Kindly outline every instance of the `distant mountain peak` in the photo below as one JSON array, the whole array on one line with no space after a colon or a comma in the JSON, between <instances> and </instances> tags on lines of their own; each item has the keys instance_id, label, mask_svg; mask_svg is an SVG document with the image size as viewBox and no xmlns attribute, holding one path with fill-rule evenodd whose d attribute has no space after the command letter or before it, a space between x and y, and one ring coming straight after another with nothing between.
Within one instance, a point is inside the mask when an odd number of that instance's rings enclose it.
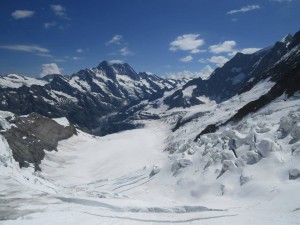
<instances>
[{"instance_id":1,"label":"distant mountain peak","mask_svg":"<svg viewBox=\"0 0 300 225\"><path fill-rule=\"evenodd\" d=\"M108 61L104 60L102 61L98 64L97 68L108 67L109 65Z\"/></svg>"}]
</instances>

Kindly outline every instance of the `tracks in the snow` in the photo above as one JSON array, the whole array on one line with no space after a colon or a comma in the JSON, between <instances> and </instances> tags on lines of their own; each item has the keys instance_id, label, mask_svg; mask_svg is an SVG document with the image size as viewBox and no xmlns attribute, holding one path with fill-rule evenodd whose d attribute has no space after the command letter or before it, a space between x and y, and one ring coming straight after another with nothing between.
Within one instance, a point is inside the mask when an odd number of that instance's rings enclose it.
<instances>
[{"instance_id":1,"label":"tracks in the snow","mask_svg":"<svg viewBox=\"0 0 300 225\"><path fill-rule=\"evenodd\" d=\"M114 219L127 220L141 222L154 223L173 224L191 223L192 222L206 220L222 218L227 217L232 217L236 216L236 214L228 215L213 216L203 217L199 217L187 219L179 220L163 220L145 219L136 218L124 216L112 216L97 214L85 212L85 214L89 214L89 215L101 217L106 218Z\"/></svg>"},{"instance_id":2,"label":"tracks in the snow","mask_svg":"<svg viewBox=\"0 0 300 225\"><path fill-rule=\"evenodd\" d=\"M212 212L226 212L226 210L218 209L213 209L202 206L188 206L164 207L121 207L115 206L111 204L104 203L100 201L85 199L80 198L64 197L57 197L57 199L67 203L77 204L86 206L97 207L108 210L116 212L121 212L142 213L174 213L178 214L189 213Z\"/></svg>"}]
</instances>

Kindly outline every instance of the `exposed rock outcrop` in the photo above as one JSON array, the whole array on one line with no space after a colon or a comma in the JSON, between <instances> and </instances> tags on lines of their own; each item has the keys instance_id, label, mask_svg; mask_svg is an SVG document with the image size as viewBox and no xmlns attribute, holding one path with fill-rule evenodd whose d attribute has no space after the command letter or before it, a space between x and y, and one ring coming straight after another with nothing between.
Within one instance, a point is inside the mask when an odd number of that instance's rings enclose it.
<instances>
[{"instance_id":1,"label":"exposed rock outcrop","mask_svg":"<svg viewBox=\"0 0 300 225\"><path fill-rule=\"evenodd\" d=\"M14 159L19 163L20 167L27 167L32 162L35 166L35 170L40 170L39 165L45 154L44 150L51 151L56 150L59 141L70 137L76 133L76 129L73 125L63 126L51 119L40 115L36 113L29 114L31 115L20 117L18 116L8 121L14 125L9 129L1 133L6 139L12 151Z\"/></svg>"}]
</instances>

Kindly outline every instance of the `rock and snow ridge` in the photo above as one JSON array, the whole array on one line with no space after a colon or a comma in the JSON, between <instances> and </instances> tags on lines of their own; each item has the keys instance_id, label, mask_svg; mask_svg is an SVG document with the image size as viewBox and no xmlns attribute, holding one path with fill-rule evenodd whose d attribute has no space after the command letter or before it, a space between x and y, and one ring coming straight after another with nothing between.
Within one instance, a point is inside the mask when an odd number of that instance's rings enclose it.
<instances>
[{"instance_id":1,"label":"rock and snow ridge","mask_svg":"<svg viewBox=\"0 0 300 225\"><path fill-rule=\"evenodd\" d=\"M47 84L47 82L39 79L23 76L15 74L7 74L9 75L1 76L0 77L0 87L3 88L7 87L10 88L18 88L24 85L29 87L32 85L38 85L43 86Z\"/></svg>"},{"instance_id":2,"label":"rock and snow ridge","mask_svg":"<svg viewBox=\"0 0 300 225\"><path fill-rule=\"evenodd\" d=\"M294 36L288 35L282 40L275 43L273 46L262 49L252 54L248 54L238 53L222 67L217 69L213 72L208 80L203 80L200 78L193 79L185 84L182 89L175 92L164 100L164 104L168 106L169 109L178 107L177 102L179 101L183 102L182 107L189 107L199 104L199 97L204 96L219 103L227 100L237 94L244 92L245 87L250 88L263 79L263 74L268 74L266 77L274 77L274 75L269 75L268 71L292 52L295 46L299 44L298 35L297 32ZM191 86L196 86L190 96L184 96L182 93Z\"/></svg>"},{"instance_id":3,"label":"rock and snow ridge","mask_svg":"<svg viewBox=\"0 0 300 225\"><path fill-rule=\"evenodd\" d=\"M58 75L48 75L40 79L31 78L14 74L10 74L5 76L0 77L0 110L9 111L20 115L24 115L35 112L45 116L53 118L58 117L67 117L71 122L89 133L102 134L100 126L104 125L96 122L104 117L115 114L125 108L144 100L152 100L161 97L165 91L169 91L182 85L180 81L169 79L164 79L154 75L150 75L146 73L136 73L128 64L110 63L103 61L97 67L89 69L82 70L70 76ZM123 127L129 127L126 123Z\"/></svg>"}]
</instances>

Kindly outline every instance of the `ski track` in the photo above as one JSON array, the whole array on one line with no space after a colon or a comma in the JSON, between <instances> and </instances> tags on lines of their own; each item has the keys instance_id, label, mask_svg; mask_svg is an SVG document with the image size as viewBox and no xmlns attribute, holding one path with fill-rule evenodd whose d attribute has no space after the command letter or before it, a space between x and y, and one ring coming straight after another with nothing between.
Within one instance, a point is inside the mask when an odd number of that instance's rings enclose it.
<instances>
[{"instance_id":1,"label":"ski track","mask_svg":"<svg viewBox=\"0 0 300 225\"><path fill-rule=\"evenodd\" d=\"M113 216L109 216L94 214L85 212L85 213L90 215L97 216L105 218L117 219L135 221L139 222L152 223L168 223L175 224L186 223L190 223L196 221L206 220L222 218L227 217L233 217L237 215L233 215L215 216L209 217L195 218L184 220L150 220L133 218L127 217Z\"/></svg>"}]
</instances>

